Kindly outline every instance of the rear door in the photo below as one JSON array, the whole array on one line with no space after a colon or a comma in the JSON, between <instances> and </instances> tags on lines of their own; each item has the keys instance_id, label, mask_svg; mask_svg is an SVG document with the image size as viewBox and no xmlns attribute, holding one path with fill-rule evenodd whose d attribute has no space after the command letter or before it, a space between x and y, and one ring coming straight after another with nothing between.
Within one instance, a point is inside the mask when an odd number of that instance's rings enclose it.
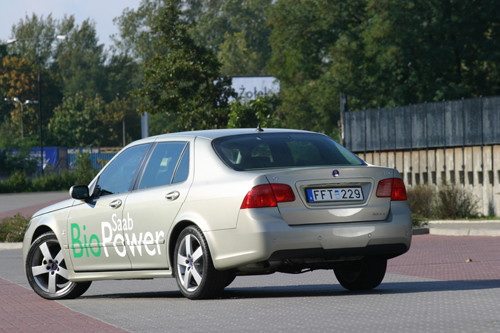
<instances>
[{"instance_id":1,"label":"rear door","mask_svg":"<svg viewBox=\"0 0 500 333\"><path fill-rule=\"evenodd\" d=\"M169 230L188 193L192 180L190 164L192 147L188 141L170 141L157 143L147 163L136 189L127 198L124 210L124 217L132 227L124 232L127 252L132 264L132 269L164 269L168 267L166 238Z\"/></svg>"}]
</instances>

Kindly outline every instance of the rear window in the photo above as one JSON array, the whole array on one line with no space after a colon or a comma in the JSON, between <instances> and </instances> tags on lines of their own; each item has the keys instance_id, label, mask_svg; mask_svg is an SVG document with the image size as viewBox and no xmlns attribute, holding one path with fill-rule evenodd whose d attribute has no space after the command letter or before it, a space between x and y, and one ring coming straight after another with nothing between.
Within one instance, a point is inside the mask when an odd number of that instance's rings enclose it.
<instances>
[{"instance_id":1,"label":"rear window","mask_svg":"<svg viewBox=\"0 0 500 333\"><path fill-rule=\"evenodd\" d=\"M321 134L309 133L259 133L255 134L240 135L217 138L213 142L213 147L221 159L232 168L239 171L275 168L307 167L322 166L338 166L365 165L363 161L330 138Z\"/></svg>"}]
</instances>

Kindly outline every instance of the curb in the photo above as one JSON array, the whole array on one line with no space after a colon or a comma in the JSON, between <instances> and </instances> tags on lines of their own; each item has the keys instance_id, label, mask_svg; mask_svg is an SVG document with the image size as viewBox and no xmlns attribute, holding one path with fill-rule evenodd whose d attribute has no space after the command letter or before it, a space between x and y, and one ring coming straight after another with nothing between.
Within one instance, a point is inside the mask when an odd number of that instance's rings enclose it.
<instances>
[{"instance_id":1,"label":"curb","mask_svg":"<svg viewBox=\"0 0 500 333\"><path fill-rule=\"evenodd\" d=\"M21 249L23 243L21 242L10 243L8 242L0 242L0 250L6 250Z\"/></svg>"},{"instance_id":2,"label":"curb","mask_svg":"<svg viewBox=\"0 0 500 333\"><path fill-rule=\"evenodd\" d=\"M440 220L436 221L428 221L429 233L435 235L462 236L500 236L500 220L479 220L475 221L465 220Z\"/></svg>"}]
</instances>

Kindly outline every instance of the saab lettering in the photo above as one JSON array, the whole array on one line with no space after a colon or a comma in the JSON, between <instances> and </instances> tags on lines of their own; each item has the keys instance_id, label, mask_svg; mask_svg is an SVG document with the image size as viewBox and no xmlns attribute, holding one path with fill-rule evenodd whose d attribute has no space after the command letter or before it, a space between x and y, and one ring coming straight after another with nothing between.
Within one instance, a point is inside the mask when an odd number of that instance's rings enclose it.
<instances>
[{"instance_id":1,"label":"saab lettering","mask_svg":"<svg viewBox=\"0 0 500 333\"><path fill-rule=\"evenodd\" d=\"M79 225L75 223L71 223L71 239L73 254L75 258L83 257L85 252L86 257L90 257L90 254L98 258L101 254L101 247L99 239L97 235L95 234L90 235L87 241L87 234L83 234L83 244L80 239L81 233ZM86 231L86 226L83 224L83 231Z\"/></svg>"},{"instance_id":2,"label":"saab lettering","mask_svg":"<svg viewBox=\"0 0 500 333\"><path fill-rule=\"evenodd\" d=\"M113 227L113 231L123 231L132 230L133 228L133 221L130 217L129 213L127 213L127 218L120 219L116 219L116 214L113 214L112 217Z\"/></svg>"}]
</instances>

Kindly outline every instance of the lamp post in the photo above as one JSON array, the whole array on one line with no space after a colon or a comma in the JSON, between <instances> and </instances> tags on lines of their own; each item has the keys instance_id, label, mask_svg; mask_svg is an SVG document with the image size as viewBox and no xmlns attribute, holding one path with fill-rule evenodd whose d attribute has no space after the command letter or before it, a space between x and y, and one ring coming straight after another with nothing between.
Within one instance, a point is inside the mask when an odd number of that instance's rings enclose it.
<instances>
[{"instance_id":1,"label":"lamp post","mask_svg":"<svg viewBox=\"0 0 500 333\"><path fill-rule=\"evenodd\" d=\"M38 37L34 38L24 38L18 39L14 38L12 39L8 39L6 44L9 45L17 42L18 41L26 41L30 40L32 41L36 41L36 54L38 70L37 78L38 84L38 94L39 116L40 143L40 170L42 174L43 172L44 159L43 154L43 138L42 115L42 111L41 76L41 68L39 50L39 41L42 39L52 39L49 37ZM57 35L55 39L61 40L65 40L67 36L63 35Z\"/></svg>"},{"instance_id":2,"label":"lamp post","mask_svg":"<svg viewBox=\"0 0 500 333\"><path fill-rule=\"evenodd\" d=\"M18 97L14 97L13 99L8 98L4 98L5 102L19 103L21 110L21 137L24 138L24 123L23 118L24 112L23 107L24 105L33 104L38 104L38 101L34 100L27 100L23 103Z\"/></svg>"}]
</instances>

